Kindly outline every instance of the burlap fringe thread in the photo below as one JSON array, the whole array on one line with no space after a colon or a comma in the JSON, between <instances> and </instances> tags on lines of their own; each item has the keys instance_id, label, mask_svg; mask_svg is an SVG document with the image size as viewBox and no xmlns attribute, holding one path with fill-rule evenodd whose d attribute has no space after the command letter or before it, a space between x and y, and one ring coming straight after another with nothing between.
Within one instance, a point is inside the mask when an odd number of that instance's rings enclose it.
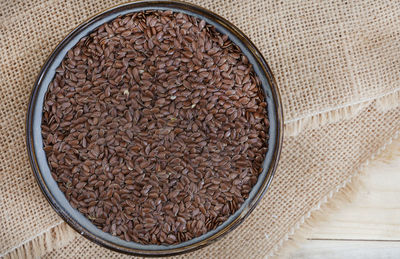
<instances>
[{"instance_id":1,"label":"burlap fringe thread","mask_svg":"<svg viewBox=\"0 0 400 259\"><path fill-rule=\"evenodd\" d=\"M373 99L365 100L358 103L307 116L291 121L285 122L285 135L294 136L306 129L313 129L329 123L334 123L342 120L346 120L358 115L364 108L371 104L371 102L376 101L376 106L378 110L386 111L400 106L400 88L392 92ZM302 234L298 230L299 228L306 229L325 216L332 210L338 207L345 202L349 202L351 196L360 185L358 179L360 174L356 173L333 190L327 195L312 209L297 222L295 226L276 244L267 258L276 255L277 251L288 241L290 236L293 236L296 230L296 240L301 240ZM52 251L53 249L63 247L75 238L77 234L66 223L62 222L37 235L18 246L14 247L7 251L2 255L6 258L30 258L40 256ZM372 156L362 166L357 172L362 171L362 168L368 165L369 161L374 159L377 155L381 154L392 141L392 139L378 150L377 154ZM284 245L296 247L294 241ZM397 138L400 132L397 132L393 139Z\"/></svg>"},{"instance_id":2,"label":"burlap fringe thread","mask_svg":"<svg viewBox=\"0 0 400 259\"><path fill-rule=\"evenodd\" d=\"M400 106L400 89L395 89L395 90L385 94L372 98L360 101L356 103L351 103L340 107L336 107L331 109L313 114L306 115L292 120L285 121L285 129L284 134L288 136L295 136L307 129L315 129L324 125L337 122L344 120L348 120L356 116L373 102L375 103L377 110L382 111L387 111L396 107Z\"/></svg>"},{"instance_id":3,"label":"burlap fringe thread","mask_svg":"<svg viewBox=\"0 0 400 259\"><path fill-rule=\"evenodd\" d=\"M51 227L45 231L41 233L31 239L26 241L18 246L12 248L3 255L0 255L7 259L21 259L36 258L50 252L54 249L63 247L73 240L77 236L76 232L65 223L61 222L56 225Z\"/></svg>"},{"instance_id":4,"label":"burlap fringe thread","mask_svg":"<svg viewBox=\"0 0 400 259\"><path fill-rule=\"evenodd\" d=\"M341 184L331 191L319 201L317 205L301 218L289 232L274 246L269 255L267 255L265 259L271 258L279 258L279 252L284 248L286 255L300 246L306 239L307 235L316 223L326 219L328 215L329 215L352 201L356 193L365 188L365 186L362 180L366 167L373 161L375 163L388 163L394 159L395 157L400 155L400 131L397 131L393 137L386 143L374 154L367 160L347 179Z\"/></svg>"}]
</instances>

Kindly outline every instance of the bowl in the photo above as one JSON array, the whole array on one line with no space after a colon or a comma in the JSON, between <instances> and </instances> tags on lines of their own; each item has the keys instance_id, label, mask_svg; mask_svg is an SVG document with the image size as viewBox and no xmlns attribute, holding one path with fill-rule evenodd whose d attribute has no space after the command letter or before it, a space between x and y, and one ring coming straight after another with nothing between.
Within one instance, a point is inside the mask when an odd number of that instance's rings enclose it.
<instances>
[{"instance_id":1,"label":"bowl","mask_svg":"<svg viewBox=\"0 0 400 259\"><path fill-rule=\"evenodd\" d=\"M223 18L201 7L191 4L178 1L137 1L130 3L119 5L98 14L84 22L67 35L58 45L50 55L41 70L33 87L29 102L26 125L26 134L27 148L31 166L38 184L41 190L53 208L62 218L66 222L79 233L90 240L104 247L127 254L145 256L162 256L179 254L195 250L210 244L230 232L244 221L264 195L272 179L278 163L283 137L283 120L281 102L277 86L271 71L260 52L255 46L239 29ZM249 60L261 82L266 98L268 113L270 124L269 131L268 150L264 159L262 171L248 197L239 209L217 228L203 235L182 243L171 245L146 245L126 241L100 230L78 211L72 208L51 174L43 147L41 127L44 96L50 83L54 76L57 68L68 51L82 38L102 24L122 15L143 10L171 10L197 17L216 27L217 30L226 35L239 47Z\"/></svg>"}]
</instances>

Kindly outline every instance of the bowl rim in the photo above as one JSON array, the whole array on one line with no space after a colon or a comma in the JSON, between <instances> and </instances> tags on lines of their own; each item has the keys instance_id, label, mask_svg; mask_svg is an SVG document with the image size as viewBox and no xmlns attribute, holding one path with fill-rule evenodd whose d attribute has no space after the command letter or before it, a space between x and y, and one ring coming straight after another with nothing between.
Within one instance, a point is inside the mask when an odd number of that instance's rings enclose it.
<instances>
[{"instance_id":1,"label":"bowl rim","mask_svg":"<svg viewBox=\"0 0 400 259\"><path fill-rule=\"evenodd\" d=\"M245 220L255 208L268 189L277 168L283 141L283 114L281 100L276 81L270 68L261 53L245 34L239 30L236 26L220 16L202 7L189 3L178 0L169 1L167 0L139 0L113 6L98 13L90 17L69 32L57 45L53 50L42 67L38 75L31 92L26 115L26 142L29 161L34 174L36 181L47 200L60 217L70 226L76 231L91 241L109 249L131 255L152 257L157 256L169 256L181 254L197 250L214 242L233 230ZM67 42L83 29L97 20L123 8L129 9L133 12L140 7L150 7L154 7L155 10L161 6L168 7L184 11L190 11L212 20L228 30L238 38L246 47L259 64L268 81L271 92L275 110L276 122L276 141L270 165L259 189L247 207L228 225L208 238L192 244L183 247L166 250L144 250L125 247L105 240L95 235L84 228L61 207L45 183L43 176L37 162L37 158L33 144L33 113L35 106L37 94L43 79L49 68L50 64Z\"/></svg>"}]
</instances>

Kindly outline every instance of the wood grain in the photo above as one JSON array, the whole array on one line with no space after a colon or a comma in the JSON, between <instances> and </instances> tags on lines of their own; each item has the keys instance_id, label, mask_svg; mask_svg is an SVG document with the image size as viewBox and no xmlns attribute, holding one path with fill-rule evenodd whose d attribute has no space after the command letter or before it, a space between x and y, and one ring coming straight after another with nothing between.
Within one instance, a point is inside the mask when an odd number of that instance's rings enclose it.
<instances>
[{"instance_id":1,"label":"wood grain","mask_svg":"<svg viewBox=\"0 0 400 259\"><path fill-rule=\"evenodd\" d=\"M390 163L378 162L374 162L370 164L363 175L360 189L355 195L350 203L346 203L329 215L324 220L317 223L313 227L306 235L306 242L298 244L298 248L294 249L282 250L280 258L299 259L308 258L312 259L317 258L349 258L356 259L361 258L365 259L380 258L396 259L400 258L400 154L391 159Z\"/></svg>"}]
</instances>

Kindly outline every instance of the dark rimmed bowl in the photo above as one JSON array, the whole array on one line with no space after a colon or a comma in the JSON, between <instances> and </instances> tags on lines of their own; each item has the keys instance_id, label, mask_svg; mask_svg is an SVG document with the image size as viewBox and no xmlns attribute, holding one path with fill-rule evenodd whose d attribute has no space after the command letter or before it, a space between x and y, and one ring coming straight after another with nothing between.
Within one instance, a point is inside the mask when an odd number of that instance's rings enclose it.
<instances>
[{"instance_id":1,"label":"dark rimmed bowl","mask_svg":"<svg viewBox=\"0 0 400 259\"><path fill-rule=\"evenodd\" d=\"M261 54L254 45L239 29L223 18L203 8L192 4L176 1L136 1L111 8L91 18L77 27L62 40L51 54L41 70L33 88L29 102L26 125L27 147L31 165L39 186L53 208L72 228L90 240L104 247L120 252L134 255L149 256L157 256L176 255L201 248L215 241L234 229L251 213L266 191L276 170L281 148L283 135L283 120L280 96L271 71ZM242 52L248 57L262 83L268 106L268 114L270 122L268 146L269 146L263 165L263 169L256 183L245 202L235 214L231 215L229 219L215 229L201 236L185 242L174 245L144 245L133 242L127 242L100 230L81 214L77 210L73 209L51 175L43 147L41 129L42 113L44 96L49 84L55 75L55 71L69 50L83 37L105 22L112 20L118 16L130 13L149 9L156 10L171 10L188 14L203 19L208 23L214 25L222 34L227 34L232 41L241 48Z\"/></svg>"}]
</instances>

